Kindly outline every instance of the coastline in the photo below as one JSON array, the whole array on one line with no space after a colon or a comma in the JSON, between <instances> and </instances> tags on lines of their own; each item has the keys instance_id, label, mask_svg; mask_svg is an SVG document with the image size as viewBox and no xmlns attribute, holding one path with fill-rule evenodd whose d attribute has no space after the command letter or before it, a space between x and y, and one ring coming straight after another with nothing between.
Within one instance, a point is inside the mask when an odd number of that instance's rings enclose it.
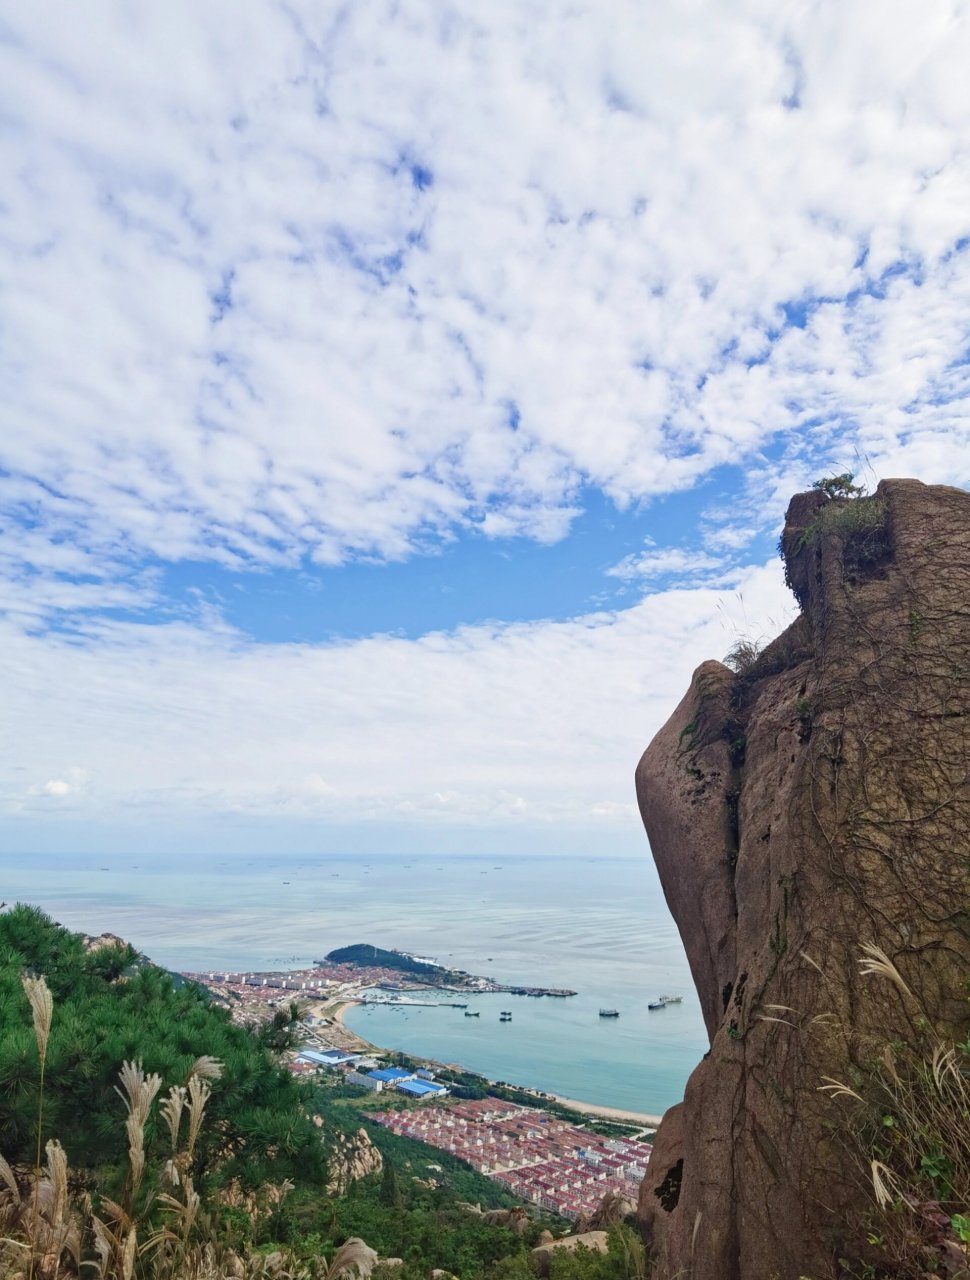
<instances>
[{"instance_id":1,"label":"coastline","mask_svg":"<svg viewBox=\"0 0 970 1280\"><path fill-rule=\"evenodd\" d=\"M631 1111L569 1098L554 1094L548 1094L554 1101L582 1115L628 1123L641 1124L645 1127L656 1128L660 1123L662 1116ZM361 1037L346 1026L344 1016L347 1010L364 1002L346 997L327 1010L326 1015L340 1028L344 1035L356 1041L361 1049L389 1052ZM542 1095L527 1086L518 1086L529 1092L536 1092L536 1102L539 1107L542 1103ZM497 1083L481 1076L489 1085Z\"/></svg>"},{"instance_id":2,"label":"coastline","mask_svg":"<svg viewBox=\"0 0 970 1280\"><path fill-rule=\"evenodd\" d=\"M642 1124L646 1127L655 1128L660 1124L662 1116L630 1111L568 1098L554 1094L548 1095L561 1105L574 1110L584 1115L593 1116L597 1118Z\"/></svg>"},{"instance_id":3,"label":"coastline","mask_svg":"<svg viewBox=\"0 0 970 1280\"><path fill-rule=\"evenodd\" d=\"M334 1024L340 1028L344 1035L359 1043L361 1048L369 1050L377 1050L381 1047L372 1044L345 1025L344 1016L347 1010L364 1003L363 1001L351 998L340 998L333 1007L323 1006L323 1012Z\"/></svg>"}]
</instances>

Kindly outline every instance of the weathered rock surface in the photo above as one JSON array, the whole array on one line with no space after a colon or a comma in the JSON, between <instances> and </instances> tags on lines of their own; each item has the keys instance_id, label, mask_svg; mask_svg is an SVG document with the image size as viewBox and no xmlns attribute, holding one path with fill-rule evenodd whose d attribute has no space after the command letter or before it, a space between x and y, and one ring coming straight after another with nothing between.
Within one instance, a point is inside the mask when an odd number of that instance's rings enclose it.
<instances>
[{"instance_id":1,"label":"weathered rock surface","mask_svg":"<svg viewBox=\"0 0 970 1280\"><path fill-rule=\"evenodd\" d=\"M383 1165L381 1153L371 1140L365 1129L361 1128L352 1135L334 1134L328 1152L328 1182L327 1189L330 1193L340 1195L346 1192L351 1183L369 1175L381 1172Z\"/></svg>"},{"instance_id":2,"label":"weathered rock surface","mask_svg":"<svg viewBox=\"0 0 970 1280\"><path fill-rule=\"evenodd\" d=\"M516 1207L508 1209L483 1210L480 1204L473 1204L466 1202L458 1202L458 1207L479 1218L490 1225L507 1226L519 1236L523 1236L531 1224L531 1218L529 1213L524 1207Z\"/></svg>"},{"instance_id":3,"label":"weathered rock surface","mask_svg":"<svg viewBox=\"0 0 970 1280\"><path fill-rule=\"evenodd\" d=\"M740 677L716 661L701 665L685 698L644 754L636 774L640 807L664 889L686 947L712 1046L690 1078L683 1104L668 1111L660 1128L637 1212L662 1275L708 1280L796 1280L799 1275L825 1276L840 1246L840 1226L865 1191L835 1130L833 1104L818 1090L823 1076L843 1078L866 1044L887 1043L908 1015L897 988L860 975L860 946L874 942L892 958L936 1027L959 1029L970 946L970 493L900 479L881 483L873 498L844 501L809 492L791 500L783 541L788 576L803 613Z\"/></svg>"},{"instance_id":4,"label":"weathered rock surface","mask_svg":"<svg viewBox=\"0 0 970 1280\"><path fill-rule=\"evenodd\" d=\"M553 1254L560 1250L571 1252L581 1248L604 1254L608 1252L608 1233L604 1231L592 1231L556 1239L550 1243L538 1246L531 1251L530 1256L533 1265L541 1276L548 1275L550 1268Z\"/></svg>"}]
</instances>

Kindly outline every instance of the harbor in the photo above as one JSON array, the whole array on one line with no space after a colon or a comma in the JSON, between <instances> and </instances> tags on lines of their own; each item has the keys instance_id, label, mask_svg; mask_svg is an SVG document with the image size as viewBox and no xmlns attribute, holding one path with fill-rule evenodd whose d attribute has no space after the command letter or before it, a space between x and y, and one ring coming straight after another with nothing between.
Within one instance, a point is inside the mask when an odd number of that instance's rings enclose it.
<instances>
[{"instance_id":1,"label":"harbor","mask_svg":"<svg viewBox=\"0 0 970 1280\"><path fill-rule=\"evenodd\" d=\"M250 1026L270 1018L278 1007L297 1003L309 1033L308 1048L374 1056L396 1049L426 1060L450 1064L491 1079L565 1098L592 1098L590 1105L631 1116L657 1115L678 1098L678 1082L672 1070L668 1089L651 1088L657 1071L601 1069L598 1062L622 1060L645 1027L651 1039L677 1052L682 1019L669 1020L682 998L669 994L649 1002L645 997L604 1005L593 996L576 993L569 1000L521 998L515 1006L509 997L534 989L521 984L496 983L497 990L458 990L411 983L381 968L323 963L301 970L185 973L187 979L203 982L231 1008L234 1019ZM662 1000L668 1013L657 1023L648 1008ZM549 1052L551 1044L563 1042L562 1053ZM577 1054L575 1044L586 1046Z\"/></svg>"},{"instance_id":2,"label":"harbor","mask_svg":"<svg viewBox=\"0 0 970 1280\"><path fill-rule=\"evenodd\" d=\"M405 869L400 859L318 858L231 861L195 850L174 857L174 872L155 877L129 866L130 860L45 858L32 867L10 867L8 892L26 899L39 893L38 876L48 887L44 908L68 926L143 938L145 953L171 971L194 974L210 985L235 986L230 1002L240 1018L259 1020L251 1002L307 1000L317 1013L343 1005L347 1037L463 1065L483 1075L630 1111L658 1113L682 1097L685 1079L709 1046L677 931L643 886L649 867L609 858L568 864L550 880L548 860L524 857L508 861L501 875L491 872L491 858L443 867L431 856ZM398 989L416 1000L468 1002L469 1010L429 1007L393 1008L352 1003L368 986L340 971L313 966L334 944L369 938L497 980L500 985L575 990L576 997L558 998ZM656 993L684 992L684 1004L648 1013L646 1004ZM220 907L186 906L184 885L200 885L199 901ZM600 1007L617 1007L618 1019L598 1019ZM110 862L111 873L98 879L90 869ZM502 1008L515 1012L511 1024L498 1024ZM373 892L376 879L383 885L379 901ZM109 881L116 898L103 898Z\"/></svg>"}]
</instances>

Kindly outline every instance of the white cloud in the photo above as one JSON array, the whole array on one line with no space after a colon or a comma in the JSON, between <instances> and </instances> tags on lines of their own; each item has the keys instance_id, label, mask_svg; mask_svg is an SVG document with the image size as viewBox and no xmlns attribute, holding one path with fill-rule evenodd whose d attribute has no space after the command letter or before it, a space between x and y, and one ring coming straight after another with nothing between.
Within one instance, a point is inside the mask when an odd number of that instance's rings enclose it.
<instances>
[{"instance_id":1,"label":"white cloud","mask_svg":"<svg viewBox=\"0 0 970 1280\"><path fill-rule=\"evenodd\" d=\"M687 579L694 579L708 575L714 570L724 570L726 563L724 556L716 556L703 552L674 548L666 548L629 555L606 570L608 575L626 580L639 579L650 580L671 575Z\"/></svg>"},{"instance_id":2,"label":"white cloud","mask_svg":"<svg viewBox=\"0 0 970 1280\"><path fill-rule=\"evenodd\" d=\"M67 769L61 777L50 779L41 784L35 784L27 791L27 798L38 796L53 798L59 800L80 793L88 781L88 772L84 769L75 766ZM12 803L11 807L15 812L23 808L23 799L12 795L8 798Z\"/></svg>"},{"instance_id":3,"label":"white cloud","mask_svg":"<svg viewBox=\"0 0 970 1280\"><path fill-rule=\"evenodd\" d=\"M830 12L748 3L530 5L528 23L513 0L482 6L361 4L332 13L312 4L210 4L39 6L10 4L0 63L12 115L6 138L4 412L0 461L20 502L24 477L42 481L32 500L38 528L67 527L74 543L100 555L128 552L281 563L305 554L329 564L354 551L400 557L428 536L470 523L493 535L562 536L584 482L623 502L684 488L718 464L751 461L780 437L813 460L857 444L878 470L900 458L929 478L970 479L965 357L970 219L970 103L959 89L970 50L965 4L850 0ZM805 328L783 332L783 306L810 305ZM945 460L934 442L943 432L954 446Z\"/></svg>"},{"instance_id":4,"label":"white cloud","mask_svg":"<svg viewBox=\"0 0 970 1280\"><path fill-rule=\"evenodd\" d=\"M411 640L382 636L336 646L256 645L229 631L215 632L181 623L158 626L111 622L92 624L86 637L40 636L6 625L2 636L10 679L0 758L43 777L44 761L84 756L89 774L67 770L46 785L47 795L70 796L83 823L131 820L145 827L212 818L261 819L283 833L293 821L314 821L322 845L335 824L373 822L474 827L486 831L593 831L640 845L633 807L632 771L645 744L679 699L697 662L727 652L739 627L759 634L783 627L792 606L776 563L741 573L728 596L709 588L674 589L647 596L633 608L560 622L470 627ZM0 764L0 812L28 839L41 797L24 799L20 771Z\"/></svg>"},{"instance_id":5,"label":"white cloud","mask_svg":"<svg viewBox=\"0 0 970 1280\"><path fill-rule=\"evenodd\" d=\"M622 826L630 817L629 768L701 659L731 647L718 592L741 589L754 634L771 634L787 608L777 568L738 570L741 550L777 523L789 495L824 468L970 484L970 393L966 341L970 296L970 101L962 87L970 55L970 16L963 0L848 0L836 6L617 0L489 4L381 0L329 9L310 2L13 3L0 24L0 77L4 85L0 451L0 591L12 700L0 801L21 822L58 807L87 815L215 814L314 821ZM194 559L275 568L306 559L326 567L354 556L401 558L463 533L553 541L565 535L590 485L627 507L687 489L720 466L740 467L741 491L719 491L698 518L701 552L657 544L618 563L613 576L641 585L669 573L682 583L621 611L556 623L468 628L408 641L385 637L330 647L249 644L201 601L193 616L171 609L158 565ZM91 761L82 780L64 764Z\"/></svg>"}]
</instances>

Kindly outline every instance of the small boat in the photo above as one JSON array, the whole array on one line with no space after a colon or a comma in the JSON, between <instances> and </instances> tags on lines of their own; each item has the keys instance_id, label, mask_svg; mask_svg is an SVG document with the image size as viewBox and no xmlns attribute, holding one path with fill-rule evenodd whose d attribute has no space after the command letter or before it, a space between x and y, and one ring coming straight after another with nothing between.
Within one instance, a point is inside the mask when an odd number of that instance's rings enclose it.
<instances>
[{"instance_id":1,"label":"small boat","mask_svg":"<svg viewBox=\"0 0 970 1280\"><path fill-rule=\"evenodd\" d=\"M472 1017L480 1017L480 1011L465 1011L464 1016L469 1018Z\"/></svg>"},{"instance_id":2,"label":"small boat","mask_svg":"<svg viewBox=\"0 0 970 1280\"><path fill-rule=\"evenodd\" d=\"M666 1004L675 1004L682 1003L683 997L681 996L675 996L665 995L658 998Z\"/></svg>"},{"instance_id":3,"label":"small boat","mask_svg":"<svg viewBox=\"0 0 970 1280\"><path fill-rule=\"evenodd\" d=\"M512 1013L508 1011L504 1011L500 1013L500 1022L508 1022L512 1020Z\"/></svg>"},{"instance_id":4,"label":"small boat","mask_svg":"<svg viewBox=\"0 0 970 1280\"><path fill-rule=\"evenodd\" d=\"M619 1011L615 1009L609 1009L601 1008L599 1011L599 1017L604 1018L619 1018Z\"/></svg>"},{"instance_id":5,"label":"small boat","mask_svg":"<svg viewBox=\"0 0 970 1280\"><path fill-rule=\"evenodd\" d=\"M663 1009L666 1005L666 1001L661 998L655 1001L648 1003L648 1009L650 1010Z\"/></svg>"}]
</instances>

